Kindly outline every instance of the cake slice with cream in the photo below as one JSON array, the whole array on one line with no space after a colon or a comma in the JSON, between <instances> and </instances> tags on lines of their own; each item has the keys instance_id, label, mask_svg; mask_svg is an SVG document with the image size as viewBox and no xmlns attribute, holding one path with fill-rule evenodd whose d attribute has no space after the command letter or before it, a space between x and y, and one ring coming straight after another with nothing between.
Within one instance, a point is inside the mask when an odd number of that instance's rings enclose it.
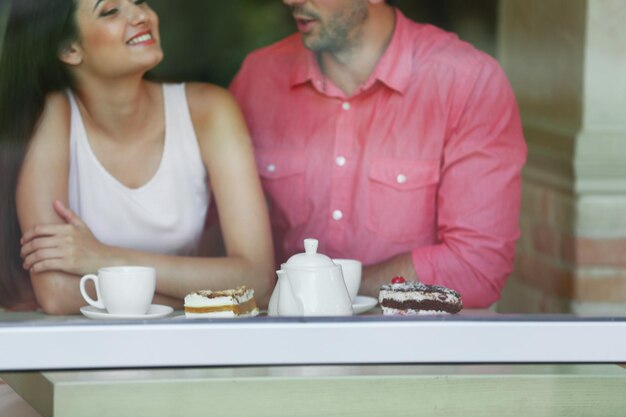
<instances>
[{"instance_id":1,"label":"cake slice with cream","mask_svg":"<svg viewBox=\"0 0 626 417\"><path fill-rule=\"evenodd\" d=\"M379 301L384 315L414 315L437 314L456 314L462 310L463 306L460 294L452 289L441 286L433 285L429 285L416 281L406 282L403 277L394 277L391 283L381 286L379 294Z\"/></svg>"},{"instance_id":2,"label":"cake slice with cream","mask_svg":"<svg viewBox=\"0 0 626 417\"><path fill-rule=\"evenodd\" d=\"M246 316L250 317L258 315L259 311L254 296L254 290L246 288L245 286L240 286L234 289L230 289L219 291L203 290L191 293L185 296L184 303L185 316L188 318L226 318Z\"/></svg>"}]
</instances>

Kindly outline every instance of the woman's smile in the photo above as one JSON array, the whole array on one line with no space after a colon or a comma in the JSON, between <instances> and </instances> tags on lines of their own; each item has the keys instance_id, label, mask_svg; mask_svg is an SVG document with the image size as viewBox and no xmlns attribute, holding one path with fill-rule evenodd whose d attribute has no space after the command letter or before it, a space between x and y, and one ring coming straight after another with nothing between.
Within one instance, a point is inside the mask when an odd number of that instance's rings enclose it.
<instances>
[{"instance_id":1,"label":"woman's smile","mask_svg":"<svg viewBox=\"0 0 626 417\"><path fill-rule=\"evenodd\" d=\"M156 43L156 41L153 37L151 31L142 31L134 36L125 43L130 46L141 45L148 46Z\"/></svg>"}]
</instances>

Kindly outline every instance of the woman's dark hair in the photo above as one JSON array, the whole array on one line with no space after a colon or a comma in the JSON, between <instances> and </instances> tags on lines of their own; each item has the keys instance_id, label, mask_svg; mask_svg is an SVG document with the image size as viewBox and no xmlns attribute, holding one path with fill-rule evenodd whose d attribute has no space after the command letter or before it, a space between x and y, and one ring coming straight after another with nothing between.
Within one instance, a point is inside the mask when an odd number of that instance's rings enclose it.
<instances>
[{"instance_id":1,"label":"woman's dark hair","mask_svg":"<svg viewBox=\"0 0 626 417\"><path fill-rule=\"evenodd\" d=\"M6 27L0 51L0 189L2 193L0 204L0 286L0 305L10 307L20 301L20 289L24 287L20 280L28 278L21 266L19 239L21 234L17 218L15 199L17 177L27 143L33 134L44 109L46 96L51 92L63 90L71 86L71 78L65 66L58 57L63 48L78 37L78 30L75 22L76 0L11 0Z\"/></svg>"},{"instance_id":2,"label":"woman's dark hair","mask_svg":"<svg viewBox=\"0 0 626 417\"><path fill-rule=\"evenodd\" d=\"M394 5L398 2L395 0L386 0L386 3L390 5Z\"/></svg>"}]
</instances>

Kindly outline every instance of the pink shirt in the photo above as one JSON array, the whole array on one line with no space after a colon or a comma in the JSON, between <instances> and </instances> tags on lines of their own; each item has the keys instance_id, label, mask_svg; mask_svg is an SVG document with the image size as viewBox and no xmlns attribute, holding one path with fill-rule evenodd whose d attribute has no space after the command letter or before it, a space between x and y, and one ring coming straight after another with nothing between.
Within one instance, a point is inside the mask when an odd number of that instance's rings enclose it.
<instances>
[{"instance_id":1,"label":"pink shirt","mask_svg":"<svg viewBox=\"0 0 626 417\"><path fill-rule=\"evenodd\" d=\"M335 257L360 259L365 265L379 263L399 254L411 253L416 273L424 283L444 285L461 292L466 307L486 307L496 301L513 266L521 197L520 171L527 154L514 95L502 70L492 58L459 40L456 36L429 25L419 25L407 19L398 10L396 28L390 44L369 80L350 98L322 75L314 55L303 47L298 33L249 55L230 88L242 107L253 139L259 171L270 207L278 263L303 250L303 238L314 237L320 240L320 252Z\"/></svg>"}]
</instances>

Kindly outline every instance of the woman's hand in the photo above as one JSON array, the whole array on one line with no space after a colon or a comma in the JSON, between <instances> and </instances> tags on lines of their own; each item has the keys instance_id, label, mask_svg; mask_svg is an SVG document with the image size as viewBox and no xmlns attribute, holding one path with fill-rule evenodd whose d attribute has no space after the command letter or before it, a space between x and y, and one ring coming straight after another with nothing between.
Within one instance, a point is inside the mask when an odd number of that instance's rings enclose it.
<instances>
[{"instance_id":1,"label":"woman's hand","mask_svg":"<svg viewBox=\"0 0 626 417\"><path fill-rule=\"evenodd\" d=\"M104 264L108 247L98 241L84 222L71 210L58 200L53 205L55 211L67 224L48 224L38 225L25 232L21 240L21 256L24 261L23 265L26 270L38 273L50 271L60 271L77 275L81 275L94 272Z\"/></svg>"}]
</instances>

